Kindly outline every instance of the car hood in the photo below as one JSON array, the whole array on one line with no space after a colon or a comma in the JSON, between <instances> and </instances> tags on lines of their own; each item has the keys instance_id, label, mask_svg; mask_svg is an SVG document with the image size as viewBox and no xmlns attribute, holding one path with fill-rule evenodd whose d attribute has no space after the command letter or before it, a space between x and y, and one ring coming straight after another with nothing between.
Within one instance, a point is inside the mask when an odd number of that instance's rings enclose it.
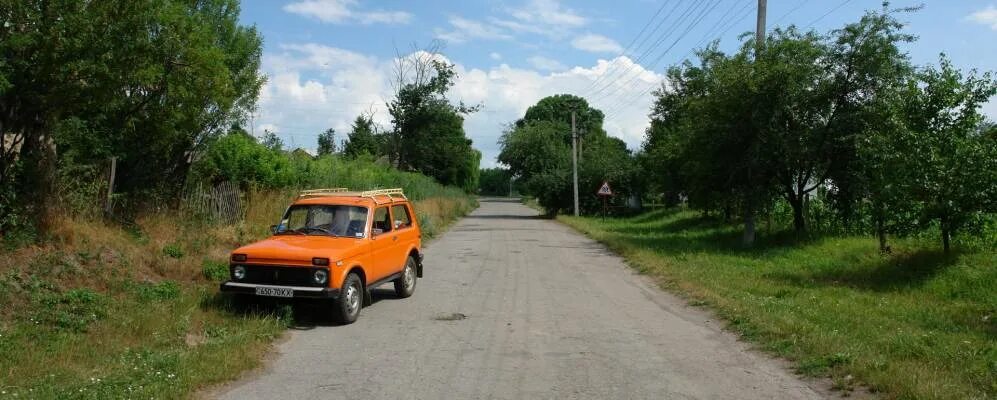
<instances>
[{"instance_id":1,"label":"car hood","mask_svg":"<svg viewBox=\"0 0 997 400\"><path fill-rule=\"evenodd\" d=\"M313 257L327 257L332 262L351 257L361 250L363 245L363 239L324 236L318 235L277 235L261 241L241 247L233 251L233 254L246 254L248 263L281 264L292 264L311 265Z\"/></svg>"}]
</instances>

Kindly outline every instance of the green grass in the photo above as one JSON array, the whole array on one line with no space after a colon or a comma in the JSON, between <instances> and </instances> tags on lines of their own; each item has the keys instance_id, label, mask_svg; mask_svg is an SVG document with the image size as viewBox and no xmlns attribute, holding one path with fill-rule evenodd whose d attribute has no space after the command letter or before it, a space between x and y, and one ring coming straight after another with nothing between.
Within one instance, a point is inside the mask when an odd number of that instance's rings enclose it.
<instances>
[{"instance_id":1,"label":"green grass","mask_svg":"<svg viewBox=\"0 0 997 400\"><path fill-rule=\"evenodd\" d=\"M68 216L49 233L47 241L0 254L0 399L17 398L46 399L189 398L201 388L233 379L258 366L273 342L302 310L306 320L316 319L315 307L292 307L278 303L249 308L231 304L231 298L218 294L218 283L228 276L227 254L231 249L265 236L296 192L250 192L244 220L233 225L214 224L168 212L140 216L135 225L126 227ZM419 198L414 204L426 237L432 237L477 206L474 199L461 192L433 186L420 195L438 194L442 197Z\"/></svg>"},{"instance_id":2,"label":"green grass","mask_svg":"<svg viewBox=\"0 0 997 400\"><path fill-rule=\"evenodd\" d=\"M215 285L194 285L183 290L173 281L157 284L134 284L123 281L98 292L91 289L75 289L63 292L51 284L26 284L9 273L2 283L6 302L16 296L26 301L20 309L28 312L5 321L0 331L0 371L0 398L106 399L111 398L184 398L198 387L235 378L244 370L258 365L270 342L283 332L288 318L275 314L246 315L236 312L214 293Z\"/></svg>"},{"instance_id":3,"label":"green grass","mask_svg":"<svg viewBox=\"0 0 997 400\"><path fill-rule=\"evenodd\" d=\"M835 387L848 392L860 384L886 398L911 399L997 398L997 254L991 249L966 250L945 256L935 243L912 240L894 241L892 256L879 255L874 237L831 237L797 240L790 232L762 233L753 250L739 247L740 230L689 211L659 210L629 218L612 219L559 217L561 221L602 242L625 257L634 268L657 279L663 287L686 296L691 304L707 306L729 322L729 327L766 351L794 361L799 374L831 377Z\"/></svg>"}]
</instances>

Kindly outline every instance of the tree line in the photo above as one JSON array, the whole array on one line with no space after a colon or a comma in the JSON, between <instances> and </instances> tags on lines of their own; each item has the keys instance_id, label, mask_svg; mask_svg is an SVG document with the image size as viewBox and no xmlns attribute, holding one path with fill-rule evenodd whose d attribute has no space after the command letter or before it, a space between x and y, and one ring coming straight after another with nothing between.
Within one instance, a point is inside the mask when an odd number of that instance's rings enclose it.
<instances>
[{"instance_id":1,"label":"tree line","mask_svg":"<svg viewBox=\"0 0 997 400\"><path fill-rule=\"evenodd\" d=\"M889 9L887 4L881 11L868 12L861 20L825 34L790 27L770 32L763 44L747 39L736 53L724 54L714 44L698 52L698 60L684 62L667 70L667 82L657 92L640 158L652 176L650 186L672 205L685 198L691 207L740 215L744 225L744 244L754 242L756 216L771 213L778 204L789 204L794 229L801 234L808 229L807 208L812 201L824 201L833 212L834 222L846 230L872 230L878 235L882 251L889 251L887 236L936 227L947 252L952 234L978 226L997 211L997 145L992 124L986 122L979 108L997 92L992 74L957 70L942 54L938 65L915 66L901 47L917 39L904 32L897 15L917 9Z\"/></svg>"},{"instance_id":2,"label":"tree line","mask_svg":"<svg viewBox=\"0 0 997 400\"><path fill-rule=\"evenodd\" d=\"M581 137L579 172L582 211L591 214L602 209L594 192L602 180L613 184L615 207L634 197L670 206L685 205L733 222L737 218L743 225L743 244L753 245L758 219L786 215L797 235L805 235L816 220L825 231L877 234L882 252L889 251L888 235L906 235L936 230L946 252L953 234L979 232L997 223L997 127L984 119L980 107L997 93L997 85L991 72L959 71L942 54L937 65L915 65L902 49L917 39L905 31L897 16L919 10L915 8L891 9L886 3L881 10L867 12L860 20L824 34L792 27L774 29L761 44L748 36L732 54L720 51L716 42L696 52L697 57L668 68L665 82L656 91L644 142L633 155L619 139L607 136L602 127L603 114L576 95L556 95L541 100L509 127L501 139L499 160L522 189L552 214L569 210L572 203L570 117L574 110Z\"/></svg>"},{"instance_id":3,"label":"tree line","mask_svg":"<svg viewBox=\"0 0 997 400\"><path fill-rule=\"evenodd\" d=\"M114 193L131 204L159 205L174 202L189 179L216 179L223 176L253 178L272 184L289 181L279 177L282 160L275 134L256 139L245 133L247 118L254 109L265 78L260 71L263 39L255 27L239 24L239 0L91 2L64 0L5 1L0 11L0 235L5 237L37 225L47 213L65 203L94 203L104 188L98 182L106 182L110 157L117 159ZM472 190L477 186L479 154L463 131L463 116L478 108L452 103L444 96L457 77L452 66L432 51L423 51L397 60L395 98L388 104L393 126L381 133L369 115L358 116L345 146L337 149L334 130L319 135L319 152L339 157L384 156L399 169L424 173L442 183ZM227 153L256 155L256 166L236 166L250 159L200 166L196 164Z\"/></svg>"},{"instance_id":4,"label":"tree line","mask_svg":"<svg viewBox=\"0 0 997 400\"><path fill-rule=\"evenodd\" d=\"M74 187L81 181L101 176L110 156L117 157L120 174L116 186L123 192L151 191L149 184L176 191L184 180L193 155L209 141L227 132L231 125L242 120L255 103L265 78L259 74L262 39L255 28L239 25L239 5L237 0L175 1L84 2L69 0L5 1L0 13L0 135L0 234L30 224L61 195L58 187Z\"/></svg>"},{"instance_id":5,"label":"tree line","mask_svg":"<svg viewBox=\"0 0 997 400\"><path fill-rule=\"evenodd\" d=\"M399 56L396 67L396 95L387 105L392 125L389 129L380 128L374 121L372 113L363 113L356 117L345 139L337 146L334 130L330 128L318 136L318 155L338 154L350 158L366 157L381 158L399 169L418 172L434 178L442 184L459 187L470 193L478 188L480 172L478 168L482 154L473 147L463 128L464 116L477 111L480 107L451 102L445 95L458 78L453 64L443 61L434 46L428 50L416 51L408 56Z\"/></svg>"}]
</instances>

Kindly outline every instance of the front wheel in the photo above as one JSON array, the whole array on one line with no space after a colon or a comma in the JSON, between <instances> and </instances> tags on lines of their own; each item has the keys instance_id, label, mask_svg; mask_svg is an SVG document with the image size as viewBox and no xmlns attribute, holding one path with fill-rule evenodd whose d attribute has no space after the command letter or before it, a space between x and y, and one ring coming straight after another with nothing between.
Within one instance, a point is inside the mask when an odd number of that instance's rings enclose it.
<instances>
[{"instance_id":1,"label":"front wheel","mask_svg":"<svg viewBox=\"0 0 997 400\"><path fill-rule=\"evenodd\" d=\"M344 280L341 290L340 297L334 303L334 316L337 321L343 324L349 324L355 322L358 317L362 307L363 293L363 287L362 282L358 275L350 272Z\"/></svg>"},{"instance_id":2,"label":"front wheel","mask_svg":"<svg viewBox=\"0 0 997 400\"><path fill-rule=\"evenodd\" d=\"M410 297L414 292L417 281L417 267L415 259L411 256L409 256L402 272L402 276L395 280L394 283L395 292L398 297L405 298Z\"/></svg>"}]
</instances>

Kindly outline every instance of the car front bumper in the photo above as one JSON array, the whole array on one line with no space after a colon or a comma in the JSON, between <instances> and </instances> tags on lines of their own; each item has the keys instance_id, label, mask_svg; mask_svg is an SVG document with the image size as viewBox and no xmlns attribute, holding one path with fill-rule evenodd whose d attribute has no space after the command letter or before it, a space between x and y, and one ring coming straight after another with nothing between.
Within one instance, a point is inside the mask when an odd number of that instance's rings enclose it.
<instances>
[{"instance_id":1,"label":"car front bumper","mask_svg":"<svg viewBox=\"0 0 997 400\"><path fill-rule=\"evenodd\" d=\"M306 298L337 299L341 290L332 288L322 287L293 286L277 285L270 285L262 284L225 281L219 286L222 292L242 294L256 295L256 288L268 288L291 289L293 292L293 298Z\"/></svg>"}]
</instances>

